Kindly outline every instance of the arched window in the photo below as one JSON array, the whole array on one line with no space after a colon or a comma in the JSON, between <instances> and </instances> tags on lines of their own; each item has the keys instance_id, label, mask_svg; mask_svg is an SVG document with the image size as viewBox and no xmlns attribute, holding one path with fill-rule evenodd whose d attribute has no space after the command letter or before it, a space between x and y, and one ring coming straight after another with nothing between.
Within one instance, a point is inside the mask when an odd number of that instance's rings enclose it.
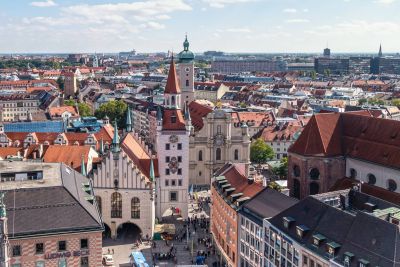
<instances>
[{"instance_id":1,"label":"arched window","mask_svg":"<svg viewBox=\"0 0 400 267\"><path fill-rule=\"evenodd\" d=\"M102 201L100 196L95 196L98 207L100 214L102 213Z\"/></svg>"},{"instance_id":2,"label":"arched window","mask_svg":"<svg viewBox=\"0 0 400 267\"><path fill-rule=\"evenodd\" d=\"M300 167L298 165L294 165L293 168L293 174L295 177L299 177L301 172L300 169Z\"/></svg>"},{"instance_id":3,"label":"arched window","mask_svg":"<svg viewBox=\"0 0 400 267\"><path fill-rule=\"evenodd\" d=\"M175 96L172 96L171 99L171 106L175 106Z\"/></svg>"},{"instance_id":4,"label":"arched window","mask_svg":"<svg viewBox=\"0 0 400 267\"><path fill-rule=\"evenodd\" d=\"M239 158L239 153L238 149L235 149L234 154L234 160L238 160Z\"/></svg>"},{"instance_id":5,"label":"arched window","mask_svg":"<svg viewBox=\"0 0 400 267\"><path fill-rule=\"evenodd\" d=\"M374 175L370 173L370 174L367 175L368 183L368 184L373 185L375 185L376 181L376 179L375 175Z\"/></svg>"},{"instance_id":6,"label":"arched window","mask_svg":"<svg viewBox=\"0 0 400 267\"><path fill-rule=\"evenodd\" d=\"M397 190L397 184L393 179L389 179L388 182L388 186L387 188L388 190L393 192Z\"/></svg>"},{"instance_id":7,"label":"arched window","mask_svg":"<svg viewBox=\"0 0 400 267\"><path fill-rule=\"evenodd\" d=\"M314 180L318 180L320 175L320 173L318 169L317 168L313 168L311 169L309 174L311 179Z\"/></svg>"},{"instance_id":8,"label":"arched window","mask_svg":"<svg viewBox=\"0 0 400 267\"><path fill-rule=\"evenodd\" d=\"M135 219L139 219L140 217L140 202L139 198L135 197L134 196L131 200L131 218Z\"/></svg>"},{"instance_id":9,"label":"arched window","mask_svg":"<svg viewBox=\"0 0 400 267\"><path fill-rule=\"evenodd\" d=\"M311 195L315 195L319 193L319 184L315 182L311 182L309 186L309 194Z\"/></svg>"},{"instance_id":10,"label":"arched window","mask_svg":"<svg viewBox=\"0 0 400 267\"><path fill-rule=\"evenodd\" d=\"M111 196L111 218L122 218L122 197L120 193L116 192L113 192Z\"/></svg>"},{"instance_id":11,"label":"arched window","mask_svg":"<svg viewBox=\"0 0 400 267\"><path fill-rule=\"evenodd\" d=\"M350 168L350 178L355 179L357 178L357 172L354 168Z\"/></svg>"},{"instance_id":12,"label":"arched window","mask_svg":"<svg viewBox=\"0 0 400 267\"><path fill-rule=\"evenodd\" d=\"M201 150L198 152L198 161L202 161L203 159L203 154Z\"/></svg>"},{"instance_id":13,"label":"arched window","mask_svg":"<svg viewBox=\"0 0 400 267\"><path fill-rule=\"evenodd\" d=\"M216 160L221 160L221 150L222 149L218 148L216 150Z\"/></svg>"},{"instance_id":14,"label":"arched window","mask_svg":"<svg viewBox=\"0 0 400 267\"><path fill-rule=\"evenodd\" d=\"M189 85L189 80L186 80L186 87L190 86Z\"/></svg>"}]
</instances>

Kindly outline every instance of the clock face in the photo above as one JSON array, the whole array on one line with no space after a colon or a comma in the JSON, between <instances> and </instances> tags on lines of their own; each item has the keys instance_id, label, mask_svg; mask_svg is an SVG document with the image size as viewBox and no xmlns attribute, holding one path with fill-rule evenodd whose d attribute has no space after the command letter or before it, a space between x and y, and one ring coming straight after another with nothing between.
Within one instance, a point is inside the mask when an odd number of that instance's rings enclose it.
<instances>
[{"instance_id":1,"label":"clock face","mask_svg":"<svg viewBox=\"0 0 400 267\"><path fill-rule=\"evenodd\" d=\"M214 144L217 146L222 146L224 143L225 142L224 137L222 134L219 134L215 136L214 139Z\"/></svg>"},{"instance_id":2,"label":"clock face","mask_svg":"<svg viewBox=\"0 0 400 267\"><path fill-rule=\"evenodd\" d=\"M172 143L174 143L178 142L178 136L174 135L172 135L169 137L169 141Z\"/></svg>"},{"instance_id":3,"label":"clock face","mask_svg":"<svg viewBox=\"0 0 400 267\"><path fill-rule=\"evenodd\" d=\"M189 66L188 68L187 66L185 69L186 72L189 72L190 70Z\"/></svg>"},{"instance_id":4,"label":"clock face","mask_svg":"<svg viewBox=\"0 0 400 267\"><path fill-rule=\"evenodd\" d=\"M168 165L171 173L176 173L179 166L179 163L176 157L172 157L170 160L169 164Z\"/></svg>"}]
</instances>

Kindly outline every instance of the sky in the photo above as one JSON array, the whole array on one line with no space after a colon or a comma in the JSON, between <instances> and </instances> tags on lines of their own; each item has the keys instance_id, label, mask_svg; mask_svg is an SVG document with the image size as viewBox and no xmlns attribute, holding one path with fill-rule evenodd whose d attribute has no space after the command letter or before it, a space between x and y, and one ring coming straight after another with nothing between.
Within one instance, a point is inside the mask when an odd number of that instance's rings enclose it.
<instances>
[{"instance_id":1,"label":"sky","mask_svg":"<svg viewBox=\"0 0 400 267\"><path fill-rule=\"evenodd\" d=\"M384 52L398 52L400 48L400 0L135 0L0 0L0 53L94 53L128 51L134 49L138 52L165 52L169 50L180 52L187 32L191 51L198 52L213 50L228 52L288 53L301 52L320 52L328 45L332 52L377 52L381 42Z\"/></svg>"}]
</instances>

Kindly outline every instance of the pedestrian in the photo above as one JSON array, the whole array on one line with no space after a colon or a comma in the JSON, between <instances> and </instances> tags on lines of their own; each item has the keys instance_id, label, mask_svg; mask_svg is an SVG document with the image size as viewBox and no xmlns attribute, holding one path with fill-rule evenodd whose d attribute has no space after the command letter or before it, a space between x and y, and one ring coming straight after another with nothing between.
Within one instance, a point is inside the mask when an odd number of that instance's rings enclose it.
<instances>
[{"instance_id":1,"label":"pedestrian","mask_svg":"<svg viewBox=\"0 0 400 267\"><path fill-rule=\"evenodd\" d=\"M114 256L114 249L112 249L112 253Z\"/></svg>"},{"instance_id":2,"label":"pedestrian","mask_svg":"<svg viewBox=\"0 0 400 267\"><path fill-rule=\"evenodd\" d=\"M110 254L110 249L108 249L108 254Z\"/></svg>"}]
</instances>

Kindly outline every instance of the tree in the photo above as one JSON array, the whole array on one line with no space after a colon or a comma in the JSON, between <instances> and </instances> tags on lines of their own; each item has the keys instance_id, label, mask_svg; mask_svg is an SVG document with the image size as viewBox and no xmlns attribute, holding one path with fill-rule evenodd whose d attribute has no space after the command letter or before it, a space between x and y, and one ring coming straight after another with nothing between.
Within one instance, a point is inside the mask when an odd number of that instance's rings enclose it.
<instances>
[{"instance_id":1,"label":"tree","mask_svg":"<svg viewBox=\"0 0 400 267\"><path fill-rule=\"evenodd\" d=\"M313 79L311 80L315 80L317 76L316 70L315 72L314 70L310 72L310 77Z\"/></svg>"},{"instance_id":2,"label":"tree","mask_svg":"<svg viewBox=\"0 0 400 267\"><path fill-rule=\"evenodd\" d=\"M117 120L118 127L123 128L125 127L126 117L127 104L121 100L114 100L101 105L95 112L95 116L99 119L103 119L107 114L108 118L109 116L110 122L115 122L113 121Z\"/></svg>"},{"instance_id":3,"label":"tree","mask_svg":"<svg viewBox=\"0 0 400 267\"><path fill-rule=\"evenodd\" d=\"M280 179L285 178L287 177L288 169L288 159L289 158L285 157L281 159L280 164L279 166L272 169L272 171L275 175L279 176Z\"/></svg>"},{"instance_id":4,"label":"tree","mask_svg":"<svg viewBox=\"0 0 400 267\"><path fill-rule=\"evenodd\" d=\"M78 104L74 101L76 100L65 100L64 103L65 105L70 106L76 106L76 104L78 105L78 107L79 113L81 117L85 117L92 116L93 114L93 113L90 106L88 104L84 103L78 103Z\"/></svg>"},{"instance_id":5,"label":"tree","mask_svg":"<svg viewBox=\"0 0 400 267\"><path fill-rule=\"evenodd\" d=\"M281 189L280 185L273 181L269 183L268 183L267 187L269 188L277 191L280 192L282 188Z\"/></svg>"},{"instance_id":6,"label":"tree","mask_svg":"<svg viewBox=\"0 0 400 267\"><path fill-rule=\"evenodd\" d=\"M61 76L57 79L57 83L60 89L60 90L64 90L64 80Z\"/></svg>"},{"instance_id":7,"label":"tree","mask_svg":"<svg viewBox=\"0 0 400 267\"><path fill-rule=\"evenodd\" d=\"M331 75L331 70L329 69L325 69L324 71L324 75L328 77Z\"/></svg>"},{"instance_id":8,"label":"tree","mask_svg":"<svg viewBox=\"0 0 400 267\"><path fill-rule=\"evenodd\" d=\"M273 149L260 138L256 139L251 145L250 150L250 155L251 161L256 163L261 164L266 162L274 157L274 153Z\"/></svg>"},{"instance_id":9,"label":"tree","mask_svg":"<svg viewBox=\"0 0 400 267\"><path fill-rule=\"evenodd\" d=\"M398 107L399 109L400 105L400 99L393 99L391 103L393 104L391 105Z\"/></svg>"},{"instance_id":10,"label":"tree","mask_svg":"<svg viewBox=\"0 0 400 267\"><path fill-rule=\"evenodd\" d=\"M361 105L363 105L367 103L369 101L365 98L362 98L358 100L358 104Z\"/></svg>"}]
</instances>

